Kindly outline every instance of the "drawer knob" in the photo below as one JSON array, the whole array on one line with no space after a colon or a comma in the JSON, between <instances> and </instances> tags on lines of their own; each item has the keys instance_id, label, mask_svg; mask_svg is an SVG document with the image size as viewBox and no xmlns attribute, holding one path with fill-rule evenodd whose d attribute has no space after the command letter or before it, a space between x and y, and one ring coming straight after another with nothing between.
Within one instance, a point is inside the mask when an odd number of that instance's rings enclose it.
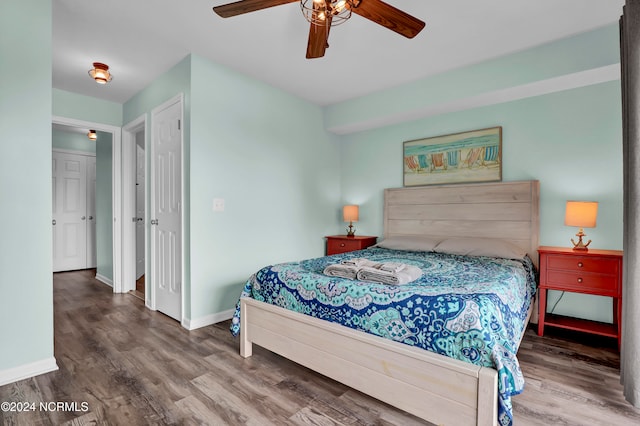
<instances>
[{"instance_id":1,"label":"drawer knob","mask_svg":"<svg viewBox=\"0 0 640 426\"><path fill-rule=\"evenodd\" d=\"M583 281L583 280L580 276L578 279L577 277L577 282L580 283L584 282Z\"/></svg>"},{"instance_id":2,"label":"drawer knob","mask_svg":"<svg viewBox=\"0 0 640 426\"><path fill-rule=\"evenodd\" d=\"M578 262L577 266L581 268L584 266L583 263L584 262Z\"/></svg>"},{"instance_id":3,"label":"drawer knob","mask_svg":"<svg viewBox=\"0 0 640 426\"><path fill-rule=\"evenodd\" d=\"M340 245L341 247L345 247L345 243L341 243Z\"/></svg>"}]
</instances>

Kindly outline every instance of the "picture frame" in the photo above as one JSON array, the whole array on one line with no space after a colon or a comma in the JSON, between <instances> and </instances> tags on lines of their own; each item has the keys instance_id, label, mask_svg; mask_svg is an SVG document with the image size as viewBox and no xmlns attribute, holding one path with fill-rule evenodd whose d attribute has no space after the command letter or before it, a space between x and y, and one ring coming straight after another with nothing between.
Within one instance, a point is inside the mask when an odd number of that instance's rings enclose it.
<instances>
[{"instance_id":1,"label":"picture frame","mask_svg":"<svg viewBox=\"0 0 640 426\"><path fill-rule=\"evenodd\" d=\"M408 141L403 143L403 187L414 186L461 183L502 181L502 126L494 127Z\"/></svg>"}]
</instances>

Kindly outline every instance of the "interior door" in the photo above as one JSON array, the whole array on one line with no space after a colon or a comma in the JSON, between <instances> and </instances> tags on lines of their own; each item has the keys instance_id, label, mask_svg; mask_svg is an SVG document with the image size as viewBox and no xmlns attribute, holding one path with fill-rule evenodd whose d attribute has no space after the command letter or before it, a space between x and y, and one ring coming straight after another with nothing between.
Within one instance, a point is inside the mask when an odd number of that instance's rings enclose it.
<instances>
[{"instance_id":1,"label":"interior door","mask_svg":"<svg viewBox=\"0 0 640 426\"><path fill-rule=\"evenodd\" d=\"M152 203L153 207L151 224L152 228L152 277L156 309L180 321L181 317L182 261L182 234L181 230L182 216L181 202L182 192L182 135L180 123L182 115L182 101L177 101L152 114Z\"/></svg>"},{"instance_id":2,"label":"interior door","mask_svg":"<svg viewBox=\"0 0 640 426\"><path fill-rule=\"evenodd\" d=\"M53 152L52 174L53 188L53 213L52 217L53 239L53 272L66 270L83 269L87 267L87 252L86 248L87 234L87 156L57 152Z\"/></svg>"}]
</instances>

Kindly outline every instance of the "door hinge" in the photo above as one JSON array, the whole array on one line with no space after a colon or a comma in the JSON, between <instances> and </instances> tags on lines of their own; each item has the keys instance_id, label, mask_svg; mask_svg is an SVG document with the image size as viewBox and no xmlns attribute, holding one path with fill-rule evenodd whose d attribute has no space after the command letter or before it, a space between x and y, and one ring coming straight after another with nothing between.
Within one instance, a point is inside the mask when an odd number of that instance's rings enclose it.
<instances>
[{"instance_id":1,"label":"door hinge","mask_svg":"<svg viewBox=\"0 0 640 426\"><path fill-rule=\"evenodd\" d=\"M181 121L182 120L178 119L178 130L181 130Z\"/></svg>"}]
</instances>

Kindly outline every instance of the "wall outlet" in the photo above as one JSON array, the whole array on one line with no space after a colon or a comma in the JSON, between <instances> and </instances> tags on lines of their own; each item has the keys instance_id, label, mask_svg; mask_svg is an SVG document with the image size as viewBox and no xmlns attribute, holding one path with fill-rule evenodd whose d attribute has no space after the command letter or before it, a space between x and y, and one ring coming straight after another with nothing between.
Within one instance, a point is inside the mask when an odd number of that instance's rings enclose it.
<instances>
[{"instance_id":1,"label":"wall outlet","mask_svg":"<svg viewBox=\"0 0 640 426\"><path fill-rule=\"evenodd\" d=\"M214 198L213 201L213 211L216 212L223 212L225 209L225 200L221 198Z\"/></svg>"}]
</instances>

